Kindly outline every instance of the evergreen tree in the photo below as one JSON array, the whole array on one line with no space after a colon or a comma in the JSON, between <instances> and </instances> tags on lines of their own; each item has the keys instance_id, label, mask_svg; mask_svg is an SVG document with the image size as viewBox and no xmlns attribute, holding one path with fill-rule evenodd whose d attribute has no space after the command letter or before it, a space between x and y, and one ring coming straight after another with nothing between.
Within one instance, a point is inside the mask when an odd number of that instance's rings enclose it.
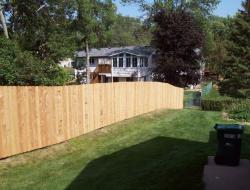
<instances>
[{"instance_id":1,"label":"evergreen tree","mask_svg":"<svg viewBox=\"0 0 250 190\"><path fill-rule=\"evenodd\" d=\"M230 32L230 27L229 27L231 19L229 18L220 17L216 16L211 16L208 23L208 34L206 40L206 44L205 48L206 48L204 52L206 54L204 55L206 62L206 70L212 73L217 75L217 80L219 75L219 74L222 69L223 64L227 59L227 48L226 50L228 36Z\"/></svg>"},{"instance_id":2,"label":"evergreen tree","mask_svg":"<svg viewBox=\"0 0 250 190\"><path fill-rule=\"evenodd\" d=\"M228 41L227 49L229 58L223 65L223 69L222 73L221 73L224 79L220 84L220 91L224 94L229 94L235 96L239 96L241 90L250 88L250 16L248 8L247 10L248 5L247 0L243 5L243 10L240 10L234 19L231 25L231 30Z\"/></svg>"}]
</instances>

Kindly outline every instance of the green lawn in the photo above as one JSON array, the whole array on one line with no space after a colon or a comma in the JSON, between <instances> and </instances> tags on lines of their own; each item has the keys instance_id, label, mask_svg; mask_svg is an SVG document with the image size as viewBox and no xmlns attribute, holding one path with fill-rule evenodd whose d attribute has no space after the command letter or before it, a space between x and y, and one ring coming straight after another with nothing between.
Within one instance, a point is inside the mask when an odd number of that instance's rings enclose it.
<instances>
[{"instance_id":1,"label":"green lawn","mask_svg":"<svg viewBox=\"0 0 250 190\"><path fill-rule=\"evenodd\" d=\"M73 189L78 190L130 190L134 189L147 190L182 190L187 189L194 190L203 188L202 179L202 171L208 155L214 155L216 147L215 143L216 139L213 125L217 122L223 122L219 112L204 112L197 110L190 110L187 109L179 111L170 111L164 110L148 114L113 125L80 137L59 145L13 157L13 158L0 161L0 190L7 190L17 189L22 190L69 190ZM248 135L245 135L242 157L250 159L250 139ZM250 129L246 131L250 134Z\"/></svg>"}]
</instances>

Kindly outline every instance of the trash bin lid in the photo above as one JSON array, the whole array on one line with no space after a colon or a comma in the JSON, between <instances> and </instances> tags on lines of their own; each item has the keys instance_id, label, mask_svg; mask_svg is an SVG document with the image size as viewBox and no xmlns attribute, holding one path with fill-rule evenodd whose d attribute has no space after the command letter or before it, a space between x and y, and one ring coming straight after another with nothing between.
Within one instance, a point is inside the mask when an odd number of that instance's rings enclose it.
<instances>
[{"instance_id":1,"label":"trash bin lid","mask_svg":"<svg viewBox=\"0 0 250 190\"><path fill-rule=\"evenodd\" d=\"M228 131L243 132L244 128L244 126L237 124L217 124L213 127L217 130L219 130Z\"/></svg>"}]
</instances>

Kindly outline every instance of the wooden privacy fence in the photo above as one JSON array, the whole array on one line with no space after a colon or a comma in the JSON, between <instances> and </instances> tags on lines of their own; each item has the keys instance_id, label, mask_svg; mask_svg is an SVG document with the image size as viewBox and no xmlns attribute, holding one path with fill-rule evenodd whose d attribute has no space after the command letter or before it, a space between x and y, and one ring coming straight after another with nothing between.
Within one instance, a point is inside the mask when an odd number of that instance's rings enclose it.
<instances>
[{"instance_id":1,"label":"wooden privacy fence","mask_svg":"<svg viewBox=\"0 0 250 190\"><path fill-rule=\"evenodd\" d=\"M158 109L164 108L175 109L183 109L183 89L165 83L149 82L132 82L130 83L115 83L97 84L73 86L47 87L0 87L0 158L4 158L13 155L29 151L62 142L116 122Z\"/></svg>"}]
</instances>

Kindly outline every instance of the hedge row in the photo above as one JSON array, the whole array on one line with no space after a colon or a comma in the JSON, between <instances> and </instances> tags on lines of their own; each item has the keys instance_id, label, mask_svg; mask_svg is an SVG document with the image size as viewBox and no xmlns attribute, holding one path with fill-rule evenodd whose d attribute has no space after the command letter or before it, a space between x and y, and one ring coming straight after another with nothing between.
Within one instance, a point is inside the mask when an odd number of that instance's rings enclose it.
<instances>
[{"instance_id":1,"label":"hedge row","mask_svg":"<svg viewBox=\"0 0 250 190\"><path fill-rule=\"evenodd\" d=\"M209 111L220 111L225 110L231 106L232 104L236 104L241 102L241 100L232 98L224 97L226 98L204 98L201 100L201 104L202 110Z\"/></svg>"}]
</instances>

